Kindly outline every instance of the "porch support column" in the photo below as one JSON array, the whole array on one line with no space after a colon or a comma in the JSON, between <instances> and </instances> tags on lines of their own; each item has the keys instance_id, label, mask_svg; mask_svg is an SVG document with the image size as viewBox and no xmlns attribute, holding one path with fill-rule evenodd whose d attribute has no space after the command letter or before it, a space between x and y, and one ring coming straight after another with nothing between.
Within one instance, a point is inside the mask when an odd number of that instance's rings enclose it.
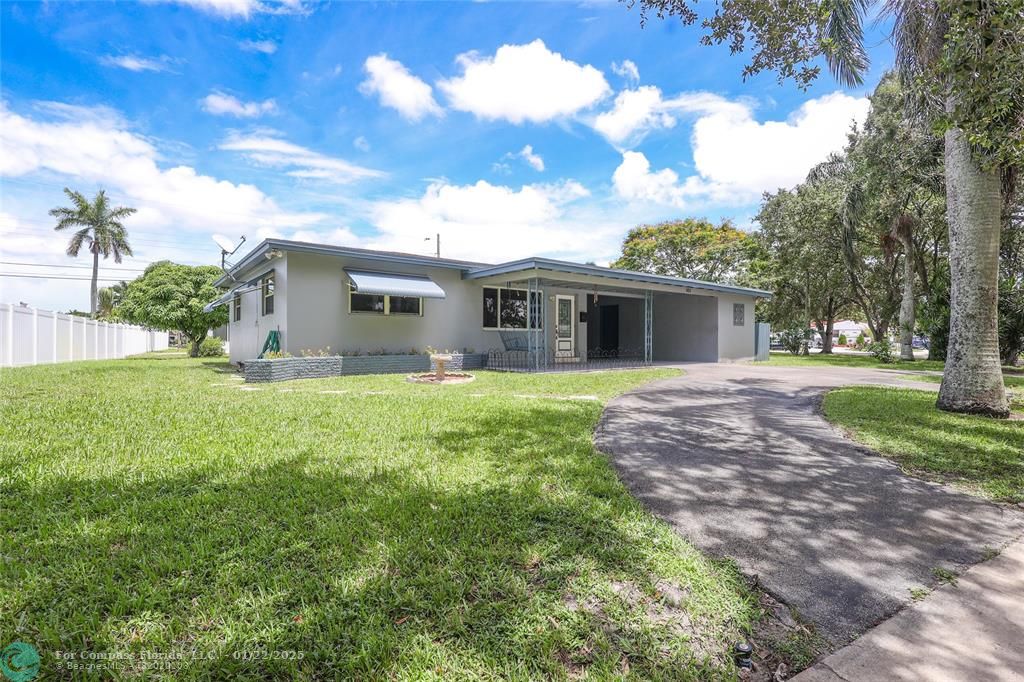
<instances>
[{"instance_id":1,"label":"porch support column","mask_svg":"<svg viewBox=\"0 0 1024 682\"><path fill-rule=\"evenodd\" d=\"M540 369L540 352L541 340L538 334L540 320L539 283L537 277L528 279L527 316L528 352L530 360L535 370Z\"/></svg>"},{"instance_id":2,"label":"porch support column","mask_svg":"<svg viewBox=\"0 0 1024 682\"><path fill-rule=\"evenodd\" d=\"M650 364L653 359L653 292L650 290L646 290L644 300L644 359L645 363Z\"/></svg>"}]
</instances>

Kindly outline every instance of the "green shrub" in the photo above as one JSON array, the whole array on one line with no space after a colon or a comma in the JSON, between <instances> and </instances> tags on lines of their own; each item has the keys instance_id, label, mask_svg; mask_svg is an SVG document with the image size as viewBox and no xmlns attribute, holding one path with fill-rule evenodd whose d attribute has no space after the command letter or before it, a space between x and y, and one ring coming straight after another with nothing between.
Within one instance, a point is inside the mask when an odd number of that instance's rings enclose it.
<instances>
[{"instance_id":1,"label":"green shrub","mask_svg":"<svg viewBox=\"0 0 1024 682\"><path fill-rule=\"evenodd\" d=\"M846 333L841 333L838 338L838 344L842 346L846 346L848 342L848 340L845 334Z\"/></svg>"},{"instance_id":2,"label":"green shrub","mask_svg":"<svg viewBox=\"0 0 1024 682\"><path fill-rule=\"evenodd\" d=\"M880 341L871 344L867 349L874 358L883 363L893 363L894 361L890 344L886 341Z\"/></svg>"},{"instance_id":3,"label":"green shrub","mask_svg":"<svg viewBox=\"0 0 1024 682\"><path fill-rule=\"evenodd\" d=\"M860 332L855 342L855 347L859 349L863 349L865 345L865 336L863 332Z\"/></svg>"},{"instance_id":4,"label":"green shrub","mask_svg":"<svg viewBox=\"0 0 1024 682\"><path fill-rule=\"evenodd\" d=\"M804 329L794 328L780 331L780 341L784 348L792 354L796 355L800 354L804 346L805 342L809 339L810 331Z\"/></svg>"},{"instance_id":5,"label":"green shrub","mask_svg":"<svg viewBox=\"0 0 1024 682\"><path fill-rule=\"evenodd\" d=\"M198 354L199 357L219 357L224 355L224 345L222 339L215 337L207 337L200 343Z\"/></svg>"}]
</instances>

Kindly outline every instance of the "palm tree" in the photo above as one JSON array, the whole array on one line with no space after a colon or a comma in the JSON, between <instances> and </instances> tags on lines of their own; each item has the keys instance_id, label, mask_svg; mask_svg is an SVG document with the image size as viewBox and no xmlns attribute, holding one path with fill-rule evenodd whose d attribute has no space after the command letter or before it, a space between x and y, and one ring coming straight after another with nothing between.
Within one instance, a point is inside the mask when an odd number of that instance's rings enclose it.
<instances>
[{"instance_id":1,"label":"palm tree","mask_svg":"<svg viewBox=\"0 0 1024 682\"><path fill-rule=\"evenodd\" d=\"M125 207L110 208L105 192L101 189L90 203L82 193L64 187L64 191L72 203L73 207L60 207L50 210L49 214L57 219L56 231L63 231L72 228L77 228L70 240L66 251L69 256L77 257L84 245L93 256L93 264L90 297L90 314L96 318L98 306L97 286L100 255L105 259L113 255L115 263L121 263L123 255L133 255L122 220L137 211L133 208Z\"/></svg>"},{"instance_id":2,"label":"palm tree","mask_svg":"<svg viewBox=\"0 0 1024 682\"><path fill-rule=\"evenodd\" d=\"M937 403L939 409L1006 417L1009 412L1001 370L998 343L998 286L1003 178L1012 168L983 166L967 134L952 125L945 131L945 172L951 284L950 337L946 363ZM887 0L883 10L892 17L897 69L904 83L919 82L941 71L936 68L949 53L951 29L950 9L941 2L914 0ZM867 0L838 0L832 5L845 11L833 12L831 19L837 36L854 37L841 48L825 55L834 74L848 85L859 82L865 66L861 22L870 4ZM937 111L952 112L960 105L961 95L952 79L942 85L946 95L940 99L916 99L916 104L923 105L934 115ZM996 99L1006 95L992 93Z\"/></svg>"},{"instance_id":3,"label":"palm tree","mask_svg":"<svg viewBox=\"0 0 1024 682\"><path fill-rule=\"evenodd\" d=\"M99 288L97 292L97 316L100 318L110 318L121 301L127 288L127 282L121 281L111 286Z\"/></svg>"},{"instance_id":4,"label":"palm tree","mask_svg":"<svg viewBox=\"0 0 1024 682\"><path fill-rule=\"evenodd\" d=\"M1003 188L1013 187L1014 173L1023 162L1019 144L1023 101L1019 64L1023 53L1019 3L990 0L805 0L781 4L770 0L718 3L715 14L704 21L703 44L728 43L734 53L753 43L754 55L743 76L771 68L804 87L818 75L814 60L823 56L835 77L845 85L860 85L869 63L864 45L863 22L872 6L881 5L883 15L892 19L897 69L904 83L920 83L924 96L917 99L930 116L950 123L944 134L945 174L951 279L950 334L947 359L937 405L942 410L1007 417L1009 410L1002 379L998 343L998 269ZM690 25L699 18L691 0L627 0L627 4L640 3L642 23L647 15L678 18Z\"/></svg>"}]
</instances>

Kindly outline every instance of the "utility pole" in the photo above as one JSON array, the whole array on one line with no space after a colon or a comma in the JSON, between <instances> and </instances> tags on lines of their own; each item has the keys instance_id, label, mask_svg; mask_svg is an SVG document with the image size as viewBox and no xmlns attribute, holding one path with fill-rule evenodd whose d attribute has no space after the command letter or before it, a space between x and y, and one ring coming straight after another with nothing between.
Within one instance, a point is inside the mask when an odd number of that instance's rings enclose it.
<instances>
[{"instance_id":1,"label":"utility pole","mask_svg":"<svg viewBox=\"0 0 1024 682\"><path fill-rule=\"evenodd\" d=\"M436 257L439 258L441 257L440 244L440 235L441 234L437 233L435 239L436 253ZM425 238L424 237L424 241L430 241L429 237Z\"/></svg>"}]
</instances>

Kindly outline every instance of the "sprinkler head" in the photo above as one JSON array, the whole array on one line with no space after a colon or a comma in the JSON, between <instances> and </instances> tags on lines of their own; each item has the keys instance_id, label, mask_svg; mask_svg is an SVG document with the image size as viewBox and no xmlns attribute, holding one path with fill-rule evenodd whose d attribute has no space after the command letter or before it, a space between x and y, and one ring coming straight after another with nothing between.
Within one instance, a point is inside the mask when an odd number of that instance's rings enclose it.
<instances>
[{"instance_id":1,"label":"sprinkler head","mask_svg":"<svg viewBox=\"0 0 1024 682\"><path fill-rule=\"evenodd\" d=\"M733 652L734 661L739 668L752 669L753 665L751 657L753 650L751 645L746 642L738 642L734 645Z\"/></svg>"}]
</instances>

